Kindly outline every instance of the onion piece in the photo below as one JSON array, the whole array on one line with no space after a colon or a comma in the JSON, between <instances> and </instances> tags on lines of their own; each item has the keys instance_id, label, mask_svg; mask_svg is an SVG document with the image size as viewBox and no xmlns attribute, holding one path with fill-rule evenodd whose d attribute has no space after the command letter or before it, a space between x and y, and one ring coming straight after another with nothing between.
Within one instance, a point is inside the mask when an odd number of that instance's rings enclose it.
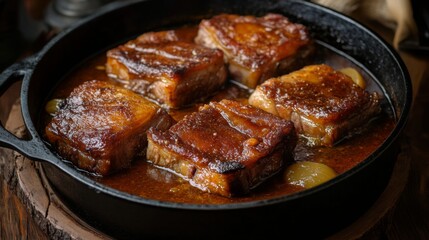
<instances>
[{"instance_id":1,"label":"onion piece","mask_svg":"<svg viewBox=\"0 0 429 240\"><path fill-rule=\"evenodd\" d=\"M63 103L64 99L51 99L50 102L49 100L45 106L45 111L52 116L54 116L60 109Z\"/></svg>"},{"instance_id":2,"label":"onion piece","mask_svg":"<svg viewBox=\"0 0 429 240\"><path fill-rule=\"evenodd\" d=\"M343 68L339 70L341 72L346 75L350 77L353 81L354 82L363 89L367 88L366 87L366 83L364 79L360 73L354 68L350 67L346 67L348 68Z\"/></svg>"},{"instance_id":3,"label":"onion piece","mask_svg":"<svg viewBox=\"0 0 429 240\"><path fill-rule=\"evenodd\" d=\"M285 179L288 184L300 186L306 188L306 189L314 187L328 181L333 178L337 176L337 174L333 169L326 165L321 163L306 161L300 161L289 166L286 170L284 176Z\"/></svg>"}]
</instances>

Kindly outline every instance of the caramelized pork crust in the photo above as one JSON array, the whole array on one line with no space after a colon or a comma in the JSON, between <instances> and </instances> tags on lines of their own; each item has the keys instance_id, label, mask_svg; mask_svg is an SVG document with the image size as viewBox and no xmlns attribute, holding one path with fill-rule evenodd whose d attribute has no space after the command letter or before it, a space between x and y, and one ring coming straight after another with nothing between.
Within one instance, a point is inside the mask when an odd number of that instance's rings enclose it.
<instances>
[{"instance_id":1,"label":"caramelized pork crust","mask_svg":"<svg viewBox=\"0 0 429 240\"><path fill-rule=\"evenodd\" d=\"M194 186L205 191L229 197L246 193L269 177L276 173L281 169L285 162L293 160L293 150L296 144L296 138L293 123L285 120L256 108L230 100L223 100L219 102L212 102L201 107L198 112L189 115L166 131L159 130L152 128L148 131L148 145L147 158L149 162L176 173L186 179Z\"/></svg>"},{"instance_id":2,"label":"caramelized pork crust","mask_svg":"<svg viewBox=\"0 0 429 240\"><path fill-rule=\"evenodd\" d=\"M289 21L289 19L279 14L268 14L262 17L231 15L233 14L222 14L214 16L210 19L202 20L199 26L199 30L195 41L200 44L208 47L221 49L225 55L225 60L229 65L229 71L233 78L251 88L255 88L258 84L271 77L288 72L299 67L303 64L303 60L309 55L313 49L311 40L308 32L305 26Z\"/></svg>"},{"instance_id":3,"label":"caramelized pork crust","mask_svg":"<svg viewBox=\"0 0 429 240\"><path fill-rule=\"evenodd\" d=\"M376 92L370 93L366 91L353 82L350 77L326 65L313 65L307 66L302 69L280 77L269 79L258 87L249 98L249 104L286 119L293 121L296 129L299 134L309 139L312 145L317 145L332 146L339 140L348 134L353 129L364 124L381 111L379 100L379 96Z\"/></svg>"},{"instance_id":4,"label":"caramelized pork crust","mask_svg":"<svg viewBox=\"0 0 429 240\"><path fill-rule=\"evenodd\" d=\"M116 48L112 49L107 52L107 61L106 68L107 72L110 76L122 81L125 87L151 98L168 107L173 108L177 108L191 103L197 100L210 96L222 86L226 80L227 73L223 60L223 54L220 50L207 48L190 42L180 41L174 39L183 39L175 33L167 32L157 33L149 33Z\"/></svg>"},{"instance_id":5,"label":"caramelized pork crust","mask_svg":"<svg viewBox=\"0 0 429 240\"><path fill-rule=\"evenodd\" d=\"M100 175L107 175L117 170L128 167L133 159L145 156L147 141L146 132L149 127L153 127L163 129L167 128L173 123L171 118L160 107L131 91L103 81L93 80L82 84L73 90L60 109L45 128L45 134L46 138L63 158L70 160L78 167L87 171Z\"/></svg>"},{"instance_id":6,"label":"caramelized pork crust","mask_svg":"<svg viewBox=\"0 0 429 240\"><path fill-rule=\"evenodd\" d=\"M174 42L179 41L184 42L193 43L196 36L197 32L198 29L195 27L189 26L185 26L183 27L171 30L160 31L154 32L147 32L141 35L134 40L135 41L142 43L157 43Z\"/></svg>"}]
</instances>

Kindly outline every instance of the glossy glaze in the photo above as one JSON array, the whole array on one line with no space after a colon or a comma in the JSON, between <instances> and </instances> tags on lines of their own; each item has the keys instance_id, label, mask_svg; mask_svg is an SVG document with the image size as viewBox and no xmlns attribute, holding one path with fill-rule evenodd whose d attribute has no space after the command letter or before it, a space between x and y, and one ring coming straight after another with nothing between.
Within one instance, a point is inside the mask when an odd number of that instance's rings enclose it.
<instances>
[{"instance_id":1,"label":"glossy glaze","mask_svg":"<svg viewBox=\"0 0 429 240\"><path fill-rule=\"evenodd\" d=\"M108 177L101 178L93 177L99 182L115 189L150 199L165 201L201 204L222 204L244 202L267 199L278 197L304 190L303 188L286 184L284 180L284 173L280 172L275 176L256 188L250 194L240 197L229 198L203 192L192 186L186 181L170 172L154 167L142 158L133 162L131 167ZM332 168L339 174L346 172L371 155L385 140L395 126L395 122L392 116L390 105L384 102L382 112L379 118L373 121L353 137L344 139L331 148L325 147L309 147L301 138L295 150L295 160L300 161L304 160L324 163ZM67 96L71 89L85 81L96 79L117 83L106 75L104 66L106 59L103 53L91 59L67 76L52 97L60 98ZM318 54L307 64L320 63L325 63L337 69L349 66L354 67L359 70L364 77L369 80L367 84L367 90L383 93L376 82L362 69L346 58L326 48L322 45L318 45ZM230 82L211 99L215 100L226 99L235 99L245 103L252 90L235 83ZM169 112L176 121L195 111L202 104L198 104L180 110L172 108Z\"/></svg>"}]
</instances>

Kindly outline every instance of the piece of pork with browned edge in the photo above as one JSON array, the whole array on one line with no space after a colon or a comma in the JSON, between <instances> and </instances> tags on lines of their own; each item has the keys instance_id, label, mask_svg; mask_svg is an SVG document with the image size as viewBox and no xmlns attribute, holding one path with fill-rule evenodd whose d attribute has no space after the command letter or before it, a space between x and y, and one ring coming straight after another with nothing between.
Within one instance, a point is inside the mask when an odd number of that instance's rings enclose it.
<instances>
[{"instance_id":1,"label":"piece of pork with browned edge","mask_svg":"<svg viewBox=\"0 0 429 240\"><path fill-rule=\"evenodd\" d=\"M353 135L353 131L364 125L377 115L381 111L380 100L380 95L376 92L371 93L354 83L350 77L324 64L319 65L310 65L286 75L268 80L256 88L249 98L249 104L281 117L285 119L293 121L296 129L300 136L307 138L310 145L321 146L332 146L340 140L349 135Z\"/></svg>"},{"instance_id":2,"label":"piece of pork with browned edge","mask_svg":"<svg viewBox=\"0 0 429 240\"><path fill-rule=\"evenodd\" d=\"M194 43L194 39L195 39L198 29L197 27L193 26L184 26L178 28L169 30L161 31L153 31L144 33L137 37L134 41L142 43L160 43L180 41L183 42Z\"/></svg>"},{"instance_id":3,"label":"piece of pork with browned edge","mask_svg":"<svg viewBox=\"0 0 429 240\"><path fill-rule=\"evenodd\" d=\"M233 15L234 14L223 14L217 15L209 19L205 19L200 22L198 34L195 40L197 43L208 47L221 49L224 53L226 63L228 63L229 72L233 79L243 84L252 89L265 80L269 78L290 72L304 66L306 58L314 51L313 42L307 29L304 25L293 22L283 15L271 13L261 17Z\"/></svg>"},{"instance_id":4,"label":"piece of pork with browned edge","mask_svg":"<svg viewBox=\"0 0 429 240\"><path fill-rule=\"evenodd\" d=\"M154 100L168 108L179 108L193 103L197 101L204 100L212 95L223 86L227 78L227 72L226 67L223 61L223 52L217 49L212 49L198 45L189 40L194 34L182 33L172 30L169 31L155 32L146 33L131 41L112 49L107 52L107 56L106 71L112 78L116 79L127 88L146 96Z\"/></svg>"},{"instance_id":5,"label":"piece of pork with browned edge","mask_svg":"<svg viewBox=\"0 0 429 240\"><path fill-rule=\"evenodd\" d=\"M174 122L166 112L154 103L131 91L104 81L93 80L82 84L75 88L65 100L62 107L53 117L45 129L45 135L47 140L63 158L69 160L79 168L95 174L104 176L121 169L129 167L133 160L145 156L147 144L146 130L150 127L166 129Z\"/></svg>"},{"instance_id":6,"label":"piece of pork with browned edge","mask_svg":"<svg viewBox=\"0 0 429 240\"><path fill-rule=\"evenodd\" d=\"M203 106L196 112L190 114L166 131L152 128L148 131L148 139L147 160L157 166L175 173L187 180L194 186L204 191L228 197L237 196L244 194L281 170L286 162L293 161L293 151L296 145L297 139L293 123L263 111L254 107L231 100L223 100L219 102L211 102Z\"/></svg>"}]
</instances>

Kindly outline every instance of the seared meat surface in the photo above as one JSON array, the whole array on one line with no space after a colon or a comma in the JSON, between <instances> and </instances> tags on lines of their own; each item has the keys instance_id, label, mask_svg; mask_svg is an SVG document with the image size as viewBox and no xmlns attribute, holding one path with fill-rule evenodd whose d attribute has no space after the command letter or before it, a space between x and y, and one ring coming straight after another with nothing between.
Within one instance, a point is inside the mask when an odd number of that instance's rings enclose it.
<instances>
[{"instance_id":1,"label":"seared meat surface","mask_svg":"<svg viewBox=\"0 0 429 240\"><path fill-rule=\"evenodd\" d=\"M73 162L77 167L99 175L106 175L129 166L134 159L145 156L147 141L146 131L150 127L164 129L169 127L173 122L169 115L159 107L138 94L107 82L94 80L82 84L74 89L64 101L63 107L59 110L46 127L45 132L46 138L58 152L60 156Z\"/></svg>"},{"instance_id":2,"label":"seared meat surface","mask_svg":"<svg viewBox=\"0 0 429 240\"><path fill-rule=\"evenodd\" d=\"M262 17L248 16L243 16L228 14L221 14L215 16L210 19L202 20L199 26L199 30L195 41L200 44L208 47L221 49L224 53L232 78L251 88L254 88L268 78L280 75L303 66L303 60L311 54L313 48L310 36L305 26L289 21L289 19L279 14L268 14Z\"/></svg>"},{"instance_id":3,"label":"seared meat surface","mask_svg":"<svg viewBox=\"0 0 429 240\"><path fill-rule=\"evenodd\" d=\"M183 42L193 43L197 33L198 28L189 26L185 26L183 27L171 30L160 31L154 32L147 32L141 35L134 40L135 41L142 43L160 43L180 41Z\"/></svg>"},{"instance_id":4,"label":"seared meat surface","mask_svg":"<svg viewBox=\"0 0 429 240\"><path fill-rule=\"evenodd\" d=\"M297 139L292 122L285 120L256 108L231 100L223 100L219 102L211 102L201 107L198 112L190 114L166 131L152 128L148 131L148 139L147 160L158 166L173 172L186 179L194 186L204 191L229 197L244 194L277 172L283 167L285 162L293 160L293 149L295 148Z\"/></svg>"},{"instance_id":5,"label":"seared meat surface","mask_svg":"<svg viewBox=\"0 0 429 240\"><path fill-rule=\"evenodd\" d=\"M249 98L249 104L286 119L293 121L297 132L302 136L308 139L311 145L317 145L332 146L339 140L349 134L351 130L367 122L381 111L379 100L379 96L376 92L370 93L355 84L350 77L334 69L327 65L322 64L320 65L310 65L289 74L267 80L256 89Z\"/></svg>"},{"instance_id":6,"label":"seared meat surface","mask_svg":"<svg viewBox=\"0 0 429 240\"><path fill-rule=\"evenodd\" d=\"M109 75L119 80L125 87L151 98L169 108L178 108L192 103L210 96L221 87L226 82L227 72L223 59L223 54L220 50L207 48L196 44L189 40L194 35L187 33L180 33L173 31L155 32L147 33L142 35L136 39L108 51L107 56L106 70Z\"/></svg>"}]
</instances>

